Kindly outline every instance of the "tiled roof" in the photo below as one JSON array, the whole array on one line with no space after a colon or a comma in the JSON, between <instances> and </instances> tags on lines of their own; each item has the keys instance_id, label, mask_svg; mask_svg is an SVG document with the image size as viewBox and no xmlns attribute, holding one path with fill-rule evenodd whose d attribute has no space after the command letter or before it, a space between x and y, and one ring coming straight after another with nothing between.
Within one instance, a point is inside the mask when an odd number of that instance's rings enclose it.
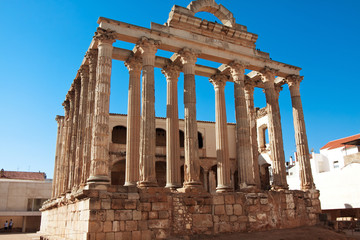
<instances>
[{"instance_id":1,"label":"tiled roof","mask_svg":"<svg viewBox=\"0 0 360 240\"><path fill-rule=\"evenodd\" d=\"M0 172L0 179L10 179L29 180L33 180L44 181L46 178L46 174L43 172L28 172L10 171L4 171L3 168Z\"/></svg>"},{"instance_id":2,"label":"tiled roof","mask_svg":"<svg viewBox=\"0 0 360 240\"><path fill-rule=\"evenodd\" d=\"M341 147L342 147L346 146L342 143L344 143L355 140L360 138L360 134L358 134L351 136L347 137L332 141L329 142L321 148L319 149L321 150L326 149L330 150L331 149L335 149ZM347 146L351 146L352 145L345 145Z\"/></svg>"}]
</instances>

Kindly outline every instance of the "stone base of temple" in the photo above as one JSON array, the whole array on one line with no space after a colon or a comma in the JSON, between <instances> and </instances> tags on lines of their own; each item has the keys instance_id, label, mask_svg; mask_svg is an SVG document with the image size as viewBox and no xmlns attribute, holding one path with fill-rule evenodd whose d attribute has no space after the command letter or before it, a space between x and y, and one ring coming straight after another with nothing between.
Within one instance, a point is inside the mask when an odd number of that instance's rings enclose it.
<instances>
[{"instance_id":1,"label":"stone base of temple","mask_svg":"<svg viewBox=\"0 0 360 240\"><path fill-rule=\"evenodd\" d=\"M321 211L320 207L319 194L318 190L300 191L292 191L288 190L278 191L239 192L210 194L202 190L187 192L172 191L168 189L153 187L139 189L135 187L110 186L107 191L91 189L87 190L80 190L76 193L59 198L50 200L43 205L41 223L41 239L51 240L56 239L80 239L84 240L101 239L164 239L173 236L185 236L199 234L209 234L256 231L314 225L318 222L318 215Z\"/></svg>"}]
</instances>

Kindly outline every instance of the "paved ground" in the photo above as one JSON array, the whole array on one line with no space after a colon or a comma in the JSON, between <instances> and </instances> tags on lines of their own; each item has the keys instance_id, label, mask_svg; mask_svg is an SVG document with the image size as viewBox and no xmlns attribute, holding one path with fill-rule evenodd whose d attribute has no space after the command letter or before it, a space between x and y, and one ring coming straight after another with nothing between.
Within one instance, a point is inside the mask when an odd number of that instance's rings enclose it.
<instances>
[{"instance_id":1,"label":"paved ground","mask_svg":"<svg viewBox=\"0 0 360 240\"><path fill-rule=\"evenodd\" d=\"M321 227L303 227L294 229L275 230L262 232L250 233L246 233L226 234L215 236L197 236L191 237L188 239L198 240L202 239L211 240L272 240L339 240L360 240L360 232L356 232L348 231L345 233L337 233L331 230ZM35 233L0 233L0 240L39 240L39 235Z\"/></svg>"}]
</instances>

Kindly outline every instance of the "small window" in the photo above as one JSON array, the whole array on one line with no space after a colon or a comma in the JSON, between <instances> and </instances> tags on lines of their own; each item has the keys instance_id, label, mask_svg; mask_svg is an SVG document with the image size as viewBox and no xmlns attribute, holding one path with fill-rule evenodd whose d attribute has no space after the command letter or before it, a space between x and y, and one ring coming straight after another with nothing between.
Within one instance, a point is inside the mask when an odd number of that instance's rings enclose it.
<instances>
[{"instance_id":1,"label":"small window","mask_svg":"<svg viewBox=\"0 0 360 240\"><path fill-rule=\"evenodd\" d=\"M32 199L28 199L27 210L28 211L39 211L39 209L40 209L42 205L47 199L38 199L30 198Z\"/></svg>"},{"instance_id":2,"label":"small window","mask_svg":"<svg viewBox=\"0 0 360 240\"><path fill-rule=\"evenodd\" d=\"M333 164L334 169L337 168L339 168L339 162L338 161L334 161Z\"/></svg>"},{"instance_id":3,"label":"small window","mask_svg":"<svg viewBox=\"0 0 360 240\"><path fill-rule=\"evenodd\" d=\"M113 143L122 144L126 144L126 127L122 126L115 126L112 131L112 141Z\"/></svg>"}]
</instances>

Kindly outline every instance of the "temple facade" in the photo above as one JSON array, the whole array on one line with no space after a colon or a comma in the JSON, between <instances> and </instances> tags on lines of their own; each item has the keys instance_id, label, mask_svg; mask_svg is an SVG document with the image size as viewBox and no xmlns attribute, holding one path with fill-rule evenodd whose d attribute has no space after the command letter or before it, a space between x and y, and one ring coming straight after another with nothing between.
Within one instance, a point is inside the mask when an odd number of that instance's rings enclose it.
<instances>
[{"instance_id":1,"label":"temple facade","mask_svg":"<svg viewBox=\"0 0 360 240\"><path fill-rule=\"evenodd\" d=\"M43 239L160 239L178 236L284 228L315 224L320 210L319 192L315 189L310 166L308 146L300 93L300 68L270 59L269 54L256 49L257 35L247 31L246 26L237 24L231 12L213 0L193 0L187 7L173 6L166 24L152 23L149 29L101 17L97 20L99 25L63 104L65 111L64 116L57 116L58 130L52 198L42 206L41 234ZM293 110L296 148L300 167L301 191L288 191L278 97L284 84L290 89ZM272 182L265 188L258 159L262 148L257 125L257 115L254 105L254 88L262 88L265 93L267 106L265 111L269 140L269 152L272 162ZM112 60L123 61L129 72L128 100L128 114L121 117L109 113ZM215 97L215 122L206 127L206 123L196 121L196 76L207 77L214 87ZM167 83L166 119L156 119L155 114L155 83L154 68L161 68ZM227 123L224 87L229 82L233 82L236 124ZM184 120L178 120L178 90L177 83L181 71L184 77ZM215 23L193 16L202 10L214 14L222 23ZM112 45L118 40L136 44L132 50L117 48ZM219 63L219 68L214 68L196 64L198 58ZM173 52L172 58L164 58L156 55L158 49ZM245 69L252 71L245 75Z\"/></svg>"}]
</instances>

